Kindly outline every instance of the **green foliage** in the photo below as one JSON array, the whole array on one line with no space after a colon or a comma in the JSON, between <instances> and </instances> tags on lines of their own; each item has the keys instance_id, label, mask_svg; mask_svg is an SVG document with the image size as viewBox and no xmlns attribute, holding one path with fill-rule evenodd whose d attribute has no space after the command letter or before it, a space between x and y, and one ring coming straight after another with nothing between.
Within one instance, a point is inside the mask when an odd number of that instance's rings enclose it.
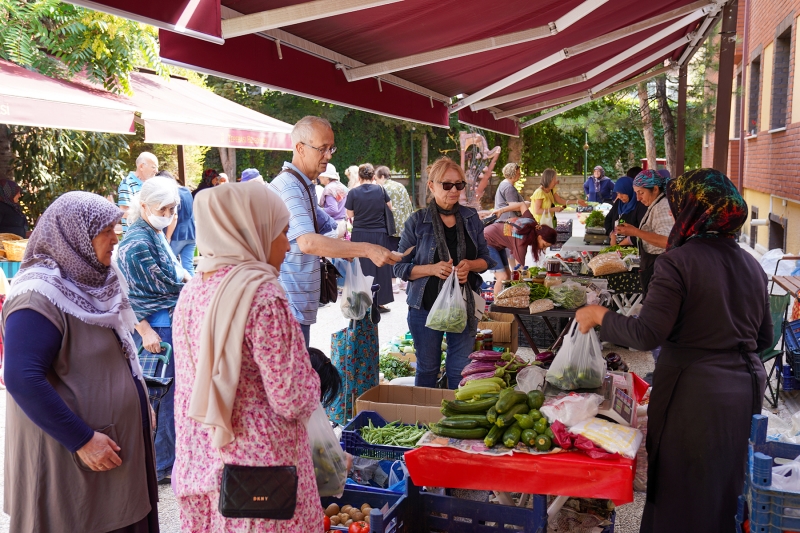
<instances>
[{"instance_id":1,"label":"green foliage","mask_svg":"<svg viewBox=\"0 0 800 533\"><path fill-rule=\"evenodd\" d=\"M400 359L395 356L387 354L379 355L379 371L384 374L384 378L389 381L399 377L415 376L415 372L409 362Z\"/></svg>"},{"instance_id":2,"label":"green foliage","mask_svg":"<svg viewBox=\"0 0 800 533\"><path fill-rule=\"evenodd\" d=\"M34 222L57 197L70 190L81 190L96 193L105 196L116 192L118 183L127 172L127 165L119 157L129 149L124 136L90 132L11 126L13 134L12 148L18 156L11 161L15 178L23 188L22 204L30 221Z\"/></svg>"}]
</instances>

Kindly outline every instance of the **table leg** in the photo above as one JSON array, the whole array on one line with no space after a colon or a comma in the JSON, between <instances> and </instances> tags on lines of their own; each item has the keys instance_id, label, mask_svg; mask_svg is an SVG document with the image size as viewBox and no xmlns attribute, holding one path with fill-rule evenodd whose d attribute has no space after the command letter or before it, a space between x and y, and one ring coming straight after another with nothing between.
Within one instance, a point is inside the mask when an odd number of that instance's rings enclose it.
<instances>
[{"instance_id":1,"label":"table leg","mask_svg":"<svg viewBox=\"0 0 800 533\"><path fill-rule=\"evenodd\" d=\"M565 326L560 333L558 337L555 341L550 350L554 352L562 343L564 337L566 333L570 328L572 324L574 319L570 318Z\"/></svg>"},{"instance_id":2,"label":"table leg","mask_svg":"<svg viewBox=\"0 0 800 533\"><path fill-rule=\"evenodd\" d=\"M498 501L499 505L515 506L514 500L510 492L493 491L494 494Z\"/></svg>"},{"instance_id":3,"label":"table leg","mask_svg":"<svg viewBox=\"0 0 800 533\"><path fill-rule=\"evenodd\" d=\"M545 317L542 317L545 324L548 329L552 335L555 340L558 336L558 335L550 322L548 317L544 316Z\"/></svg>"},{"instance_id":4,"label":"table leg","mask_svg":"<svg viewBox=\"0 0 800 533\"><path fill-rule=\"evenodd\" d=\"M518 314L514 314L515 319L517 323L529 345L531 347L535 354L539 354L539 351L537 347L525 325Z\"/></svg>"},{"instance_id":5,"label":"table leg","mask_svg":"<svg viewBox=\"0 0 800 533\"><path fill-rule=\"evenodd\" d=\"M568 496L557 496L555 500L552 502L547 511L548 517L552 517L558 513L569 498Z\"/></svg>"}]
</instances>

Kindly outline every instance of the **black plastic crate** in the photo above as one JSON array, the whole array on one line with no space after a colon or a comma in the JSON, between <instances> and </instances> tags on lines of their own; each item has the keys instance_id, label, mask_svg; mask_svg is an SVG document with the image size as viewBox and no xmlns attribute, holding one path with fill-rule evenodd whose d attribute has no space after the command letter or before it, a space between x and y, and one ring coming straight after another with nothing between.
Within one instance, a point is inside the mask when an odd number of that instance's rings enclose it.
<instances>
[{"instance_id":1,"label":"black plastic crate","mask_svg":"<svg viewBox=\"0 0 800 533\"><path fill-rule=\"evenodd\" d=\"M539 349L551 346L556 340L546 325L542 317L527 315L519 315L520 319ZM560 332L567 324L568 318L559 318L547 317L556 332ZM519 346L529 346L528 342L520 328L519 335Z\"/></svg>"}]
</instances>

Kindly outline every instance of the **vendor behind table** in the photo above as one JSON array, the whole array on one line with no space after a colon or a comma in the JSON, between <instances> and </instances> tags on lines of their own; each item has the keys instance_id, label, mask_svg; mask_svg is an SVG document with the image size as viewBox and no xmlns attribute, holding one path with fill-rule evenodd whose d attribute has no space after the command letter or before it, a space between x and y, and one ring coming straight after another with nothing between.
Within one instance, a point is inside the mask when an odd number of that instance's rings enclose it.
<instances>
[{"instance_id":1,"label":"vendor behind table","mask_svg":"<svg viewBox=\"0 0 800 533\"><path fill-rule=\"evenodd\" d=\"M568 201L561 197L556 191L556 187L559 183L556 171L552 169L545 169L542 174L540 185L536 190L531 197L532 213L537 222L543 225L550 225L555 228L557 224L556 217L556 213L561 211L570 203L586 206L586 202L581 199L574 201ZM545 212L549 212L552 216L552 221L548 221L542 222L542 216Z\"/></svg>"},{"instance_id":2,"label":"vendor behind table","mask_svg":"<svg viewBox=\"0 0 800 533\"><path fill-rule=\"evenodd\" d=\"M610 241L612 245L635 246L639 243L636 237L620 236L621 240L617 238L616 227L617 223L622 224L629 224L638 228L647 211L647 207L643 202L639 202L635 193L633 183L633 178L626 176L621 176L615 184L614 189L616 197L611 209L605 218L605 233L611 237Z\"/></svg>"}]
</instances>

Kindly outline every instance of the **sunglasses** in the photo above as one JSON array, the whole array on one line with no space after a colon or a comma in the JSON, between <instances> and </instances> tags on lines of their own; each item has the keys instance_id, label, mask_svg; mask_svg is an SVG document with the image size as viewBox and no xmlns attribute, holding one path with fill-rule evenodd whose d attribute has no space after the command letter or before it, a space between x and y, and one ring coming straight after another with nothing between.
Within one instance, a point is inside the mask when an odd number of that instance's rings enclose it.
<instances>
[{"instance_id":1,"label":"sunglasses","mask_svg":"<svg viewBox=\"0 0 800 533\"><path fill-rule=\"evenodd\" d=\"M454 187L459 191L463 190L466 186L466 181L462 181L457 183L449 182L439 182L442 187L444 191L450 191Z\"/></svg>"}]
</instances>

